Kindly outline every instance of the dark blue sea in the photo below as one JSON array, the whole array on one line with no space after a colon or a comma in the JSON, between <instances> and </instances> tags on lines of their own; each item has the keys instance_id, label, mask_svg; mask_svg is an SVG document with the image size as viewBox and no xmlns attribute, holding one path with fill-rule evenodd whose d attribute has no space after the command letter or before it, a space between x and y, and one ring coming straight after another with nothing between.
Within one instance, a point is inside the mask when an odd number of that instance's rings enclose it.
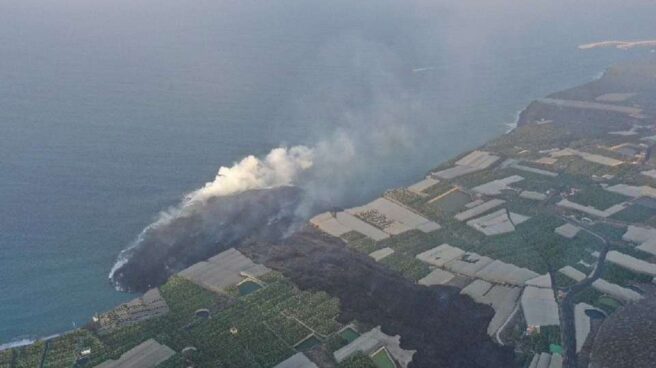
<instances>
[{"instance_id":1,"label":"dark blue sea","mask_svg":"<svg viewBox=\"0 0 656 368\"><path fill-rule=\"evenodd\" d=\"M106 278L117 256L160 211L178 203L184 194L213 179L218 168L249 154L261 155L280 145L313 144L337 130L375 133L382 120L386 127L398 121L414 141L389 148L394 153L372 159L367 175L359 178L345 202L365 201L389 187L410 183L443 160L505 132L520 110L534 98L597 78L612 63L653 54L653 50L577 49L578 44L612 39L653 39L656 4L652 1L561 0L547 1L307 0L243 1L221 0L174 1L170 0L0 0L0 343L62 332L83 324L94 315L134 296L114 291Z\"/></svg>"}]
</instances>

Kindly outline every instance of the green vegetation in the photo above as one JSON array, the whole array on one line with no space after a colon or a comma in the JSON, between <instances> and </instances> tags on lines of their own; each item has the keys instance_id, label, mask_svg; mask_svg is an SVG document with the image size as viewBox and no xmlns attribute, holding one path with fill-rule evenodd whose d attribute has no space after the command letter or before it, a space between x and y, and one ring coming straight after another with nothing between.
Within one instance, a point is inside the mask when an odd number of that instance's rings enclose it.
<instances>
[{"instance_id":1,"label":"green vegetation","mask_svg":"<svg viewBox=\"0 0 656 368\"><path fill-rule=\"evenodd\" d=\"M510 171L506 169L498 169L496 170L484 170L475 172L470 174L464 175L454 179L454 182L466 188L472 188L484 184L488 182L506 177L512 175Z\"/></svg>"},{"instance_id":2,"label":"green vegetation","mask_svg":"<svg viewBox=\"0 0 656 368\"><path fill-rule=\"evenodd\" d=\"M566 144L575 138L567 128L554 124L548 124L536 125L534 124L521 126L515 129L510 133L500 137L487 144L486 148L502 154L511 155L516 154L517 150L516 146L521 145L524 147L529 147L533 150L540 150L549 149Z\"/></svg>"},{"instance_id":3,"label":"green vegetation","mask_svg":"<svg viewBox=\"0 0 656 368\"><path fill-rule=\"evenodd\" d=\"M621 165L613 167L595 163L585 160L577 156L568 156L566 157L561 157L555 165L556 170L579 178L584 180L589 181L591 177L596 176L601 177L605 175L614 175L619 177L623 176L626 171L630 170L630 166L626 165Z\"/></svg>"},{"instance_id":4,"label":"green vegetation","mask_svg":"<svg viewBox=\"0 0 656 368\"><path fill-rule=\"evenodd\" d=\"M410 256L414 256L422 252L432 248L440 244L436 244L435 239L435 235L422 232L418 230L412 230L386 239L379 242L380 247L390 247L396 252L401 252Z\"/></svg>"},{"instance_id":5,"label":"green vegetation","mask_svg":"<svg viewBox=\"0 0 656 368\"><path fill-rule=\"evenodd\" d=\"M590 305L597 305L599 299L603 294L596 290L590 287L588 287L581 291L582 292L577 293L574 299L574 303L586 303Z\"/></svg>"},{"instance_id":6,"label":"green vegetation","mask_svg":"<svg viewBox=\"0 0 656 368\"><path fill-rule=\"evenodd\" d=\"M533 174L522 171L517 170L516 174L521 176L525 178L525 179L512 185L515 187L520 188L524 190L533 191L543 193L551 189L556 189L560 187L561 183L557 182L558 177L554 178L541 175Z\"/></svg>"},{"instance_id":7,"label":"green vegetation","mask_svg":"<svg viewBox=\"0 0 656 368\"><path fill-rule=\"evenodd\" d=\"M13 357L15 353L16 349L12 349L8 350L0 351L0 368L11 368L12 366Z\"/></svg>"},{"instance_id":8,"label":"green vegetation","mask_svg":"<svg viewBox=\"0 0 656 368\"><path fill-rule=\"evenodd\" d=\"M392 359L390 357L388 352L383 348L378 351L371 356L371 360L373 361L377 368L396 368L396 366Z\"/></svg>"},{"instance_id":9,"label":"green vegetation","mask_svg":"<svg viewBox=\"0 0 656 368\"><path fill-rule=\"evenodd\" d=\"M428 265L411 256L398 252L396 252L380 261L390 268L400 273L405 277L413 281L417 281L430 273L430 269Z\"/></svg>"},{"instance_id":10,"label":"green vegetation","mask_svg":"<svg viewBox=\"0 0 656 368\"><path fill-rule=\"evenodd\" d=\"M605 296L600 296L594 306L604 311L608 314L610 314L614 312L617 308L621 307L622 304L618 301L608 296L603 295Z\"/></svg>"},{"instance_id":11,"label":"green vegetation","mask_svg":"<svg viewBox=\"0 0 656 368\"><path fill-rule=\"evenodd\" d=\"M637 204L633 204L625 209L611 216L611 218L631 224L638 223L647 223L650 219L656 215L656 210Z\"/></svg>"},{"instance_id":12,"label":"green vegetation","mask_svg":"<svg viewBox=\"0 0 656 368\"><path fill-rule=\"evenodd\" d=\"M342 235L342 237L350 247L358 251L363 253L368 254L382 247L373 240L362 234L356 231L352 231Z\"/></svg>"},{"instance_id":13,"label":"green vegetation","mask_svg":"<svg viewBox=\"0 0 656 368\"><path fill-rule=\"evenodd\" d=\"M613 226L609 224L603 223L597 223L591 227L593 231L610 240L621 240L623 235L626 231L626 226Z\"/></svg>"},{"instance_id":14,"label":"green vegetation","mask_svg":"<svg viewBox=\"0 0 656 368\"><path fill-rule=\"evenodd\" d=\"M613 246L612 249L641 260L648 260L654 256L651 254L636 248L629 246Z\"/></svg>"},{"instance_id":15,"label":"green vegetation","mask_svg":"<svg viewBox=\"0 0 656 368\"><path fill-rule=\"evenodd\" d=\"M180 354L175 354L170 358L163 362L158 365L157 368L176 368L185 367L186 361L185 357Z\"/></svg>"},{"instance_id":16,"label":"green vegetation","mask_svg":"<svg viewBox=\"0 0 656 368\"><path fill-rule=\"evenodd\" d=\"M559 272L555 272L555 283L557 287L568 287L573 285L577 282L576 281L566 276Z\"/></svg>"},{"instance_id":17,"label":"green vegetation","mask_svg":"<svg viewBox=\"0 0 656 368\"><path fill-rule=\"evenodd\" d=\"M439 210L447 214L452 214L464 210L466 204L472 201L471 196L459 190L455 190L450 192L431 204Z\"/></svg>"},{"instance_id":18,"label":"green vegetation","mask_svg":"<svg viewBox=\"0 0 656 368\"><path fill-rule=\"evenodd\" d=\"M312 335L311 336L301 342L295 346L296 349L300 351L306 351L312 349L313 347L321 344L321 342L316 336Z\"/></svg>"},{"instance_id":19,"label":"green vegetation","mask_svg":"<svg viewBox=\"0 0 656 368\"><path fill-rule=\"evenodd\" d=\"M554 344L559 345L561 344L560 337L560 327L556 326L542 326L539 332L529 336L528 339L528 344L533 352L537 353L548 352L550 351L550 345Z\"/></svg>"},{"instance_id":20,"label":"green vegetation","mask_svg":"<svg viewBox=\"0 0 656 368\"><path fill-rule=\"evenodd\" d=\"M246 280L238 285L238 287L240 295L247 295L260 289L262 287L257 283L255 282L250 280Z\"/></svg>"},{"instance_id":21,"label":"green vegetation","mask_svg":"<svg viewBox=\"0 0 656 368\"><path fill-rule=\"evenodd\" d=\"M425 201L425 197L419 195L404 188L399 188L385 192L384 197L389 199L406 205L412 207L418 203Z\"/></svg>"},{"instance_id":22,"label":"green vegetation","mask_svg":"<svg viewBox=\"0 0 656 368\"><path fill-rule=\"evenodd\" d=\"M298 290L285 279L271 284L253 293L238 299L234 305L213 315L210 319L201 324L195 324L188 330L191 344L199 349L201 356L196 363L200 365L219 364L223 367L271 367L295 353L292 346L311 333L307 326L320 335L328 335L334 333L340 326L335 319L340 310L338 301L324 293L315 293Z\"/></svg>"},{"instance_id":23,"label":"green vegetation","mask_svg":"<svg viewBox=\"0 0 656 368\"><path fill-rule=\"evenodd\" d=\"M40 365L43 355L45 347L45 343L43 341L39 341L29 346L22 347L16 350L15 368L32 368L37 367Z\"/></svg>"},{"instance_id":24,"label":"green vegetation","mask_svg":"<svg viewBox=\"0 0 656 368\"><path fill-rule=\"evenodd\" d=\"M81 329L72 333L66 334L48 341L48 348L45 357L43 367L52 368L67 368L73 366L79 353L88 349L92 352L103 348L101 342L87 330Z\"/></svg>"},{"instance_id":25,"label":"green vegetation","mask_svg":"<svg viewBox=\"0 0 656 368\"><path fill-rule=\"evenodd\" d=\"M338 334L336 334L331 336L327 339L325 343L326 349L330 352L334 352L347 345L348 345L349 341L347 340L342 336Z\"/></svg>"},{"instance_id":26,"label":"green vegetation","mask_svg":"<svg viewBox=\"0 0 656 368\"><path fill-rule=\"evenodd\" d=\"M350 327L348 327L339 333L338 335L344 339L349 343L355 341L360 335L360 334Z\"/></svg>"},{"instance_id":27,"label":"green vegetation","mask_svg":"<svg viewBox=\"0 0 656 368\"><path fill-rule=\"evenodd\" d=\"M568 199L581 205L592 206L598 209L603 210L625 201L627 198L619 194L607 191L596 185L591 185L584 188Z\"/></svg>"},{"instance_id":28,"label":"green vegetation","mask_svg":"<svg viewBox=\"0 0 656 368\"><path fill-rule=\"evenodd\" d=\"M189 354L186 358L178 354L163 363L161 367L179 367L191 362L198 366L266 368L274 366L295 353L294 346L311 334L317 335L311 343L320 343L325 338L334 334L341 326L336 320L339 310L339 301L322 292L301 291L279 274L274 272L262 278L266 285L245 295L228 300L179 277L173 277L160 289L170 308L170 314L102 334L97 335L86 329L82 329L51 340L46 343L39 342L26 347L14 349L0 355L2 364L9 366L15 355L16 367L38 367L44 356L44 368L73 367L81 351L91 349L91 354L88 360L77 365L81 367L93 367L108 359L116 359L128 350L148 339L153 338L179 352L186 347L195 347L197 352ZM193 313L198 309L209 309L211 318L199 318Z\"/></svg>"},{"instance_id":29,"label":"green vegetation","mask_svg":"<svg viewBox=\"0 0 656 368\"><path fill-rule=\"evenodd\" d=\"M632 282L647 283L651 282L652 277L645 275L636 273L631 271L608 262L606 262L603 273L602 277L607 281L621 285L626 285Z\"/></svg>"},{"instance_id":30,"label":"green vegetation","mask_svg":"<svg viewBox=\"0 0 656 368\"><path fill-rule=\"evenodd\" d=\"M172 276L160 289L161 294L168 304L171 311L169 318L177 318L176 325L187 323L196 310L205 308L210 309L214 308L217 303L218 295L211 292L179 276Z\"/></svg>"},{"instance_id":31,"label":"green vegetation","mask_svg":"<svg viewBox=\"0 0 656 368\"><path fill-rule=\"evenodd\" d=\"M329 352L333 352L347 345L361 335L350 327L349 327L329 337L326 341L325 345Z\"/></svg>"},{"instance_id":32,"label":"green vegetation","mask_svg":"<svg viewBox=\"0 0 656 368\"><path fill-rule=\"evenodd\" d=\"M348 358L339 364L337 368L378 368L369 356L359 353Z\"/></svg>"},{"instance_id":33,"label":"green vegetation","mask_svg":"<svg viewBox=\"0 0 656 368\"><path fill-rule=\"evenodd\" d=\"M447 192L453 188L452 185L445 181L442 181L432 186L423 191L423 193L427 195L428 198L433 198L443 194Z\"/></svg>"}]
</instances>

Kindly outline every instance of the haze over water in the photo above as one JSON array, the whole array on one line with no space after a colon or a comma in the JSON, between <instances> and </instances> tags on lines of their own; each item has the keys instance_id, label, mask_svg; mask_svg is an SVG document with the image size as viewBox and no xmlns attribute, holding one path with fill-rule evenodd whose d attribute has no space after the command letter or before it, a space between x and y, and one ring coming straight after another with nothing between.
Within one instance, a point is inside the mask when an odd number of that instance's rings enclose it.
<instances>
[{"instance_id":1,"label":"haze over water","mask_svg":"<svg viewBox=\"0 0 656 368\"><path fill-rule=\"evenodd\" d=\"M179 202L181 196L213 179L219 166L228 165L248 154L260 155L281 144L312 144L341 128L345 133L388 127L398 121L402 129L387 142L394 155L372 156L368 167L338 205L348 205L370 199L387 188L411 183L442 161L504 132L516 113L534 98L591 80L611 64L648 54L651 50L577 49L579 44L611 39L653 39L656 4L649 1L470 1L378 0L278 1L66 0L0 0L0 344L23 337L49 335L87 322L91 316L133 296L114 291L106 279L118 253L162 210Z\"/></svg>"}]
</instances>

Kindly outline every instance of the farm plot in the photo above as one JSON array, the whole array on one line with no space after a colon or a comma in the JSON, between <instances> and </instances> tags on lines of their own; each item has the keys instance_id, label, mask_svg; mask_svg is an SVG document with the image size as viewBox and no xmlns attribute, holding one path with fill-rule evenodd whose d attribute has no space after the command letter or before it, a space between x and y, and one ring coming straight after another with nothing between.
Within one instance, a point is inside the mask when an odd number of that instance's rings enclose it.
<instances>
[{"instance_id":1,"label":"farm plot","mask_svg":"<svg viewBox=\"0 0 656 368\"><path fill-rule=\"evenodd\" d=\"M178 276L172 276L161 288L161 293L169 306L171 313L168 319L174 321L176 325L182 326L190 321L193 317L195 311L201 309L208 309L213 310L219 300L219 296L197 285L190 281Z\"/></svg>"},{"instance_id":2,"label":"farm plot","mask_svg":"<svg viewBox=\"0 0 656 368\"><path fill-rule=\"evenodd\" d=\"M631 256L617 251L610 251L607 256L607 261L614 264L618 266L637 273L647 275L652 277L656 276L656 264L651 263Z\"/></svg>"},{"instance_id":3,"label":"farm plot","mask_svg":"<svg viewBox=\"0 0 656 368\"><path fill-rule=\"evenodd\" d=\"M625 197L619 194L609 192L595 185L589 185L567 199L585 206L591 206L596 208L603 209L619 204L625 201Z\"/></svg>"},{"instance_id":4,"label":"farm plot","mask_svg":"<svg viewBox=\"0 0 656 368\"><path fill-rule=\"evenodd\" d=\"M193 362L200 366L239 367L251 367L255 368L272 367L296 353L293 346L311 334L318 336L328 336L338 331L341 326L336 320L339 310L339 301L325 294L301 291L275 272L271 272L261 277L267 284L254 292L234 298L214 294L180 277L174 277L161 287L162 294L170 308L170 314L126 327L98 336L102 345L92 349L91 359L86 366L93 366L110 359L118 359L130 349L152 338L178 352L187 347L194 346L198 352L192 356ZM207 309L210 313L209 319L197 316L194 311Z\"/></svg>"},{"instance_id":5,"label":"farm plot","mask_svg":"<svg viewBox=\"0 0 656 368\"><path fill-rule=\"evenodd\" d=\"M455 162L455 166L432 173L432 175L442 179L451 179L488 168L489 167L499 160L499 157L484 151L473 151Z\"/></svg>"},{"instance_id":6,"label":"farm plot","mask_svg":"<svg viewBox=\"0 0 656 368\"><path fill-rule=\"evenodd\" d=\"M624 162L613 158L592 153L584 152L569 148L565 148L565 149L551 153L551 157L556 158L564 157L569 156L577 156L583 159L592 163L611 167L618 166Z\"/></svg>"},{"instance_id":7,"label":"farm plot","mask_svg":"<svg viewBox=\"0 0 656 368\"><path fill-rule=\"evenodd\" d=\"M234 305L213 315L206 323L194 325L189 331L191 343L203 353L199 364L212 364L217 363L225 367L272 367L295 354L293 346L311 334L325 336L335 333L341 326L335 319L339 311L339 302L326 294L301 291L297 289L287 281L283 279L268 285L262 289L239 299Z\"/></svg>"},{"instance_id":8,"label":"farm plot","mask_svg":"<svg viewBox=\"0 0 656 368\"><path fill-rule=\"evenodd\" d=\"M92 353L102 348L101 342L87 330L82 329L53 339L48 342L48 349L44 361L43 367L52 368L67 368L73 366L81 353L86 350Z\"/></svg>"},{"instance_id":9,"label":"farm plot","mask_svg":"<svg viewBox=\"0 0 656 368\"><path fill-rule=\"evenodd\" d=\"M347 345L334 352L334 357L337 362L342 362L351 357L359 353L368 354L375 354L381 348L385 348L388 353L404 368L411 362L415 351L402 349L400 345L400 335L390 336L382 332L379 326L363 334Z\"/></svg>"},{"instance_id":10,"label":"farm plot","mask_svg":"<svg viewBox=\"0 0 656 368\"><path fill-rule=\"evenodd\" d=\"M524 180L524 177L517 175L513 175L501 179L497 179L480 185L473 188L472 187L472 191L482 194L492 196L501 194L503 191L512 189L511 185Z\"/></svg>"},{"instance_id":11,"label":"farm plot","mask_svg":"<svg viewBox=\"0 0 656 368\"><path fill-rule=\"evenodd\" d=\"M398 272L407 278L413 281L417 281L428 275L431 271L428 265L411 256L398 252L396 252L381 260L381 263Z\"/></svg>"},{"instance_id":12,"label":"farm plot","mask_svg":"<svg viewBox=\"0 0 656 368\"><path fill-rule=\"evenodd\" d=\"M646 223L656 215L656 209L644 206L638 203L635 203L616 213L611 216L611 218L627 223L631 224L640 223Z\"/></svg>"},{"instance_id":13,"label":"farm plot","mask_svg":"<svg viewBox=\"0 0 656 368\"><path fill-rule=\"evenodd\" d=\"M15 367L18 368L31 368L38 367L40 364L45 346L45 342L41 341L37 341L37 342L31 345L19 348L16 351L16 355L17 355Z\"/></svg>"},{"instance_id":14,"label":"farm plot","mask_svg":"<svg viewBox=\"0 0 656 368\"><path fill-rule=\"evenodd\" d=\"M471 196L460 190L454 188L447 192L436 196L428 202L431 206L444 213L449 214L453 213L462 209L467 203L471 202Z\"/></svg>"},{"instance_id":15,"label":"farm plot","mask_svg":"<svg viewBox=\"0 0 656 368\"><path fill-rule=\"evenodd\" d=\"M10 368L12 367L12 363L14 351L13 349L9 349L1 351L0 352L0 368Z\"/></svg>"},{"instance_id":16,"label":"farm plot","mask_svg":"<svg viewBox=\"0 0 656 368\"><path fill-rule=\"evenodd\" d=\"M532 287L533 286L527 286L521 296L521 303L525 318L528 326L558 326L560 323L557 303L552 289Z\"/></svg>"},{"instance_id":17,"label":"farm plot","mask_svg":"<svg viewBox=\"0 0 656 368\"><path fill-rule=\"evenodd\" d=\"M488 236L499 235L515 231L515 226L527 221L530 217L512 212L508 213L507 209L501 209L487 215L467 221L467 225L468 225Z\"/></svg>"},{"instance_id":18,"label":"farm plot","mask_svg":"<svg viewBox=\"0 0 656 368\"><path fill-rule=\"evenodd\" d=\"M117 360L109 360L97 366L97 368L154 368L159 364L165 361L174 355L176 353L168 347L160 344L153 339L149 339L125 353Z\"/></svg>"},{"instance_id":19,"label":"farm plot","mask_svg":"<svg viewBox=\"0 0 656 368\"><path fill-rule=\"evenodd\" d=\"M120 305L108 312L101 314L97 317L97 321L100 331L105 332L110 330L167 314L169 311L168 307L157 288L154 288L147 291L144 295L126 303Z\"/></svg>"},{"instance_id":20,"label":"farm plot","mask_svg":"<svg viewBox=\"0 0 656 368\"><path fill-rule=\"evenodd\" d=\"M547 271L545 260L543 254L551 252L555 252L560 255L554 260L559 267L569 264L574 264L585 257L590 255L590 252L601 248L600 240L582 231L573 239L565 239L555 233L554 229L565 222L553 216L538 215L517 226L517 231L491 237L484 236L467 241L461 241L457 243L459 247L469 252L474 252L480 255L499 260L543 274Z\"/></svg>"},{"instance_id":21,"label":"farm plot","mask_svg":"<svg viewBox=\"0 0 656 368\"><path fill-rule=\"evenodd\" d=\"M199 262L181 271L178 275L191 281L209 290L216 292L221 292L243 280L247 276L256 277L261 276L271 271L263 265L256 264L233 248L231 248L205 261Z\"/></svg>"},{"instance_id":22,"label":"farm plot","mask_svg":"<svg viewBox=\"0 0 656 368\"><path fill-rule=\"evenodd\" d=\"M623 203L614 205L603 210L597 208L592 206L588 206L573 202L567 199L563 199L556 204L561 207L566 208L585 213L586 214L597 217L606 218L624 210L628 205Z\"/></svg>"},{"instance_id":23,"label":"farm plot","mask_svg":"<svg viewBox=\"0 0 656 368\"><path fill-rule=\"evenodd\" d=\"M369 254L374 251L385 246L380 245L370 238L356 231L350 231L342 236L342 239L346 242L348 246L362 253Z\"/></svg>"},{"instance_id":24,"label":"farm plot","mask_svg":"<svg viewBox=\"0 0 656 368\"><path fill-rule=\"evenodd\" d=\"M630 185L624 184L617 184L605 188L606 191L623 195L624 196L635 198L644 197L652 198L656 198L656 188L647 185L639 186Z\"/></svg>"},{"instance_id":25,"label":"farm plot","mask_svg":"<svg viewBox=\"0 0 656 368\"><path fill-rule=\"evenodd\" d=\"M381 229L391 235L396 235L413 229L428 233L441 229L438 224L423 217L411 211L404 207L385 198L379 198L368 204L360 207L351 208L348 212L360 218Z\"/></svg>"},{"instance_id":26,"label":"farm plot","mask_svg":"<svg viewBox=\"0 0 656 368\"><path fill-rule=\"evenodd\" d=\"M494 316L490 322L487 331L490 336L493 336L510 315L515 307L521 291L521 289L517 287L512 287L497 285L495 285L480 298L476 302L491 305L495 312Z\"/></svg>"},{"instance_id":27,"label":"farm plot","mask_svg":"<svg viewBox=\"0 0 656 368\"><path fill-rule=\"evenodd\" d=\"M440 181L430 176L427 176L426 178L406 188L410 191L420 195L426 195L424 192L434 186L440 183Z\"/></svg>"},{"instance_id":28,"label":"farm plot","mask_svg":"<svg viewBox=\"0 0 656 368\"><path fill-rule=\"evenodd\" d=\"M477 216L481 215L488 211L497 207L505 203L505 201L500 199L494 199L484 202L474 207L472 207L464 211L459 213L454 216L458 221L465 221Z\"/></svg>"}]
</instances>

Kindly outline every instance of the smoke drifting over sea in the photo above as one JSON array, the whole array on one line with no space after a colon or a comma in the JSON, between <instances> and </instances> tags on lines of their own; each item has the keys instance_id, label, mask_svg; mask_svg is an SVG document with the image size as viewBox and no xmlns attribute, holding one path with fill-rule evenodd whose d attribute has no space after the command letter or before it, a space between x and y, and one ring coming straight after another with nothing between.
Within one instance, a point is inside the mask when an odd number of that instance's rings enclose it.
<instances>
[{"instance_id":1,"label":"smoke drifting over sea","mask_svg":"<svg viewBox=\"0 0 656 368\"><path fill-rule=\"evenodd\" d=\"M146 227L132 244L121 252L109 275L110 279L118 289L135 291L144 290L162 283L172 274L190 265L246 240L258 239L271 241L288 236L317 211L339 205L351 194L363 189L362 176L377 166L371 166L371 156L385 157L388 153L374 151L371 147L388 147L389 141L401 139L402 135L396 129L388 129L387 133L373 132L365 139L354 132L339 130L329 139L319 142L314 147L300 146L275 148L262 158L248 156L229 167L221 167L214 180L185 196L178 205L160 213L156 221Z\"/></svg>"},{"instance_id":2,"label":"smoke drifting over sea","mask_svg":"<svg viewBox=\"0 0 656 368\"><path fill-rule=\"evenodd\" d=\"M423 102L402 77L413 74L388 47L356 35L347 35L342 38L325 45L316 57L323 63L329 61L350 72L338 77L329 75L311 91L299 91L300 97L289 102L295 112L293 119L309 126L317 127L308 138L312 144L275 148L263 157L248 156L229 167L221 167L214 180L185 196L178 205L161 213L155 222L145 228L128 248L121 252L109 276L115 287L126 290L143 290L164 282L168 276L192 264L248 239L274 240L289 235L317 211L347 205L369 198L393 182L390 167L403 169L412 167L411 157L427 152L426 140L416 139L422 133L421 116Z\"/></svg>"}]
</instances>

